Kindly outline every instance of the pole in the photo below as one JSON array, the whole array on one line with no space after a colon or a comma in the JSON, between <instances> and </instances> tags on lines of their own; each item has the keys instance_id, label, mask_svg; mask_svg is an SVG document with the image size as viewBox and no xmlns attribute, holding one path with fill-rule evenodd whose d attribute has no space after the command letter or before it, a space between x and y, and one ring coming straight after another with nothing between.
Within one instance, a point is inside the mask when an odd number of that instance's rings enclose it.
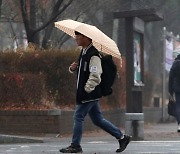
<instances>
[{"instance_id":1,"label":"pole","mask_svg":"<svg viewBox=\"0 0 180 154\"><path fill-rule=\"evenodd\" d=\"M165 96L166 94L166 90L165 92L166 86L165 87L166 83L166 76L165 72L166 74L165 70L166 62L165 64L166 58L166 27L164 27L163 30L163 56L162 71L163 69L162 76L162 122L165 122L165 102L166 96Z\"/></svg>"}]
</instances>

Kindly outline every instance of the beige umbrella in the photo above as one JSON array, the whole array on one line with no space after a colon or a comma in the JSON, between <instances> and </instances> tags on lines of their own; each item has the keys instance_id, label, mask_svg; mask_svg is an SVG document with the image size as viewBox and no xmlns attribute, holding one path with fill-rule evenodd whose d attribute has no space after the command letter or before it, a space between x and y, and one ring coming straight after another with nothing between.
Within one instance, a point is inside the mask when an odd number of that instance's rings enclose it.
<instances>
[{"instance_id":1,"label":"beige umbrella","mask_svg":"<svg viewBox=\"0 0 180 154\"><path fill-rule=\"evenodd\" d=\"M75 38L75 31L76 31L92 39L93 46L98 50L102 52L107 54L111 54L111 55L120 59L121 59L121 55L115 42L101 31L97 28L94 26L87 24L72 20L68 19L69 20L64 20L56 22L55 23L55 27L56 27L63 31L74 38Z\"/></svg>"}]
</instances>

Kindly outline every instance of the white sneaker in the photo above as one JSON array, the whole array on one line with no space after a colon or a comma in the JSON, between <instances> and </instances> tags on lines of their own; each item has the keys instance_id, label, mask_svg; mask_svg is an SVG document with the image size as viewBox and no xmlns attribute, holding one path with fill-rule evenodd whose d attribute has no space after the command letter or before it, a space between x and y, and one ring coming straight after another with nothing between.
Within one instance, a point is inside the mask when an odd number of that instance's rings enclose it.
<instances>
[{"instance_id":1,"label":"white sneaker","mask_svg":"<svg viewBox=\"0 0 180 154\"><path fill-rule=\"evenodd\" d=\"M178 127L177 132L180 133L180 125L178 125Z\"/></svg>"}]
</instances>

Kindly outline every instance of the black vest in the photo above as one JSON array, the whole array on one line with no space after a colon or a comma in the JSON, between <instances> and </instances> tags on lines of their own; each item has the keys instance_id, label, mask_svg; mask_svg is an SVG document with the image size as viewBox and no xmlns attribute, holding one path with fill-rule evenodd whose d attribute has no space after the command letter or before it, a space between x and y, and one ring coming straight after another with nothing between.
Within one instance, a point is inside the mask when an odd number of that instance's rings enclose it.
<instances>
[{"instance_id":1,"label":"black vest","mask_svg":"<svg viewBox=\"0 0 180 154\"><path fill-rule=\"evenodd\" d=\"M95 88L92 92L88 93L85 91L84 87L86 83L89 78L90 73L89 70L89 65L91 57L95 55L98 56L99 56L99 52L97 50L94 46L92 46L85 52L87 53L83 55L82 51L79 58L79 68L77 74L77 93L76 100L77 104L81 104L83 103L92 101L100 98L101 97L102 97L101 89L100 89L99 85L95 87Z\"/></svg>"}]
</instances>

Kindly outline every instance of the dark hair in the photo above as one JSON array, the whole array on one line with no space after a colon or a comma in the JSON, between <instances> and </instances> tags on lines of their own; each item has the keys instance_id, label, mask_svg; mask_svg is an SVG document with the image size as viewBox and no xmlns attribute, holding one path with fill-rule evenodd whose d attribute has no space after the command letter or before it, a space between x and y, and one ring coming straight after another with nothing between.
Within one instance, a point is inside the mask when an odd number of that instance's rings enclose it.
<instances>
[{"instance_id":1,"label":"dark hair","mask_svg":"<svg viewBox=\"0 0 180 154\"><path fill-rule=\"evenodd\" d=\"M75 31L75 35L84 35L79 32Z\"/></svg>"},{"instance_id":2,"label":"dark hair","mask_svg":"<svg viewBox=\"0 0 180 154\"><path fill-rule=\"evenodd\" d=\"M84 36L88 38L92 41L92 39L88 37L87 36L82 34L79 32L75 31L75 33L74 31L75 35L80 35Z\"/></svg>"}]
</instances>

